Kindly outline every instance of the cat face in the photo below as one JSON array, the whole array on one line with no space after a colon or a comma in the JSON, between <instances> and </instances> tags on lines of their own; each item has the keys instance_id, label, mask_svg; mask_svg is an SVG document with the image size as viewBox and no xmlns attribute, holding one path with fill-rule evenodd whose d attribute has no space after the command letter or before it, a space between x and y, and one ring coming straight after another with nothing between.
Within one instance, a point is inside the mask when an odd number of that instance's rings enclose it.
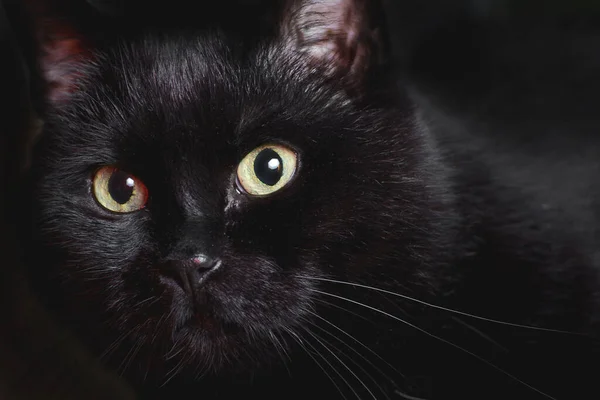
<instances>
[{"instance_id":1,"label":"cat face","mask_svg":"<svg viewBox=\"0 0 600 400\"><path fill-rule=\"evenodd\" d=\"M338 24L342 19L309 11L324 6L318 1L293 4L283 20L280 36L249 51L237 52L233 41L225 33L146 37L96 49L93 62L86 58L62 77L48 107L44 137L39 144L34 168L36 223L40 246L32 256L32 274L40 290L65 321L99 352L133 351L141 357L152 355L152 372L163 373L167 365L189 365L193 370L226 368L275 353L272 335L294 332L319 309L319 278L364 279L429 286L425 250L436 240L430 227L433 192L428 177L427 145L413 123L394 107L369 106L369 93L387 86L368 83L376 59L372 40L356 41ZM304 20L309 15L319 15L319 24L331 24L348 39L340 45L340 36L327 37L332 30ZM340 7L352 5L351 14L360 12L360 2L340 2Z\"/></svg>"}]
</instances>

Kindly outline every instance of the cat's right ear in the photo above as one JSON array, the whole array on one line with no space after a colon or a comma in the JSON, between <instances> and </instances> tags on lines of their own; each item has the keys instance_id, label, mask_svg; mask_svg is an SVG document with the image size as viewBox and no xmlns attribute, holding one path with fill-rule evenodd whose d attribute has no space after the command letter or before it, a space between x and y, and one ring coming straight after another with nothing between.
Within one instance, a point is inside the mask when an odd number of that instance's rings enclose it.
<instances>
[{"instance_id":1,"label":"cat's right ear","mask_svg":"<svg viewBox=\"0 0 600 400\"><path fill-rule=\"evenodd\" d=\"M83 1L76 2L68 0L24 0L24 6L30 25L31 32L29 36L33 39L33 58L39 72L44 97L52 103L63 103L68 101L84 74L84 67L92 58L91 43L84 37L82 27L84 18L78 19Z\"/></svg>"},{"instance_id":2,"label":"cat's right ear","mask_svg":"<svg viewBox=\"0 0 600 400\"><path fill-rule=\"evenodd\" d=\"M319 67L329 75L341 79L355 86L360 84L368 70L385 59L384 22L380 0L287 0L280 26L280 34L287 49L300 54L311 64Z\"/></svg>"}]
</instances>

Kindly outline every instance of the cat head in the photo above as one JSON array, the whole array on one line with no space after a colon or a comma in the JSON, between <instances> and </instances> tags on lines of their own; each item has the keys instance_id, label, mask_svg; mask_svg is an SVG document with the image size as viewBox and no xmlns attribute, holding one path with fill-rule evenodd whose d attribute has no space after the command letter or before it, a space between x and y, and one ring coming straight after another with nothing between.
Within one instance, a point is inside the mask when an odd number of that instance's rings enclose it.
<instances>
[{"instance_id":1,"label":"cat head","mask_svg":"<svg viewBox=\"0 0 600 400\"><path fill-rule=\"evenodd\" d=\"M276 350L271 337L295 333L320 310L324 278L397 282L426 291L433 287L427 260L436 238L431 215L439 204L429 174L433 169L426 140L396 95L385 96L393 83L385 74L383 41L370 2L358 0L300 0L282 6L275 29L250 46L239 46L239 35L216 30L130 34L111 40L94 42L61 19L37 26L45 29L39 58L47 89L46 125L34 165L36 231L39 247L31 255L31 276L47 302L85 341L117 365L134 348L141 372L132 366L124 373L164 374L174 366L196 370L229 368L268 359ZM56 26L69 35L52 34Z\"/></svg>"}]
</instances>

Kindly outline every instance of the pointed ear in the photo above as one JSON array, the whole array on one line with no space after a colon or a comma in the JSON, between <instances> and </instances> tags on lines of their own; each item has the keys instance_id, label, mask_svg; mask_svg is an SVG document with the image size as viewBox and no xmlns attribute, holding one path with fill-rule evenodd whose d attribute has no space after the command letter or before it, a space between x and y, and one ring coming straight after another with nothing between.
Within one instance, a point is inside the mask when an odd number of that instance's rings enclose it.
<instances>
[{"instance_id":1,"label":"pointed ear","mask_svg":"<svg viewBox=\"0 0 600 400\"><path fill-rule=\"evenodd\" d=\"M75 90L84 72L83 66L90 61L91 56L90 45L81 32L80 26L76 25L78 7L69 8L75 3L68 0L24 0L25 8L29 18L34 42L36 63L43 82L44 90L47 99L53 103L59 103L67 101Z\"/></svg>"},{"instance_id":2,"label":"pointed ear","mask_svg":"<svg viewBox=\"0 0 600 400\"><path fill-rule=\"evenodd\" d=\"M283 37L286 45L308 57L310 62L320 65L328 74L338 77L343 77L353 84L360 84L369 68L382 62L384 55L383 26L380 1L376 0L293 0L286 8L281 28Z\"/></svg>"}]
</instances>

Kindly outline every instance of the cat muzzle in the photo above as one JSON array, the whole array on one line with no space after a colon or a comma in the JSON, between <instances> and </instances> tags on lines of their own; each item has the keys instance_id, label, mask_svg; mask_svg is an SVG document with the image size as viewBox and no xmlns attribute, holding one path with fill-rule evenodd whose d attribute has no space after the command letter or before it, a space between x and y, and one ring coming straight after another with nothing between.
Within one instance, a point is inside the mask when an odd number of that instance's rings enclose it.
<instances>
[{"instance_id":1,"label":"cat muzzle","mask_svg":"<svg viewBox=\"0 0 600 400\"><path fill-rule=\"evenodd\" d=\"M221 260L209 257L203 254L198 254L186 260L172 260L161 264L161 272L168 277L172 279L186 292L193 296L196 292L198 286L202 284L208 277L221 266Z\"/></svg>"}]
</instances>

